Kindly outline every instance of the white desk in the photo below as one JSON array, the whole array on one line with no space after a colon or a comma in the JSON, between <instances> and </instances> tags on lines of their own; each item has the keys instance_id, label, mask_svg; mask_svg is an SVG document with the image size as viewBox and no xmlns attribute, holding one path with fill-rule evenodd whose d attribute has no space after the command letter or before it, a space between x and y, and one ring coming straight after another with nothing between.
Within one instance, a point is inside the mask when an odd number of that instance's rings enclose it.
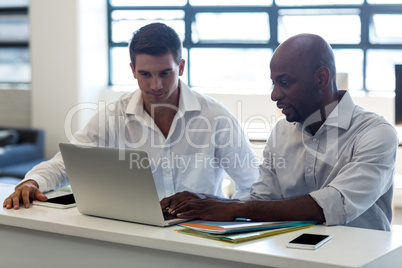
<instances>
[{"instance_id":1,"label":"white desk","mask_svg":"<svg viewBox=\"0 0 402 268\"><path fill-rule=\"evenodd\" d=\"M0 209L0 267L7 267L145 267L180 267L296 267L300 268L331 267L401 267L402 259L402 234L338 226L334 227L317 226L313 228L302 230L244 243L234 244L194 237L174 232L177 227L162 228L86 216L79 213L76 208L64 210L34 206L29 209L12 210ZM307 232L333 235L334 239L316 251L285 248L285 243L303 232ZM0 185L0 202L13 191L12 187Z\"/></svg>"}]
</instances>

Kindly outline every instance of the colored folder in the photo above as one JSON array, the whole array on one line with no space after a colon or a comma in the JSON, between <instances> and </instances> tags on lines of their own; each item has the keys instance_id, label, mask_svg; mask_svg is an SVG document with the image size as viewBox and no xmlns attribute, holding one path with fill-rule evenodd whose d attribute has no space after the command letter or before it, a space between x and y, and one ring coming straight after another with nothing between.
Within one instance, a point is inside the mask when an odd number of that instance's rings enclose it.
<instances>
[{"instance_id":1,"label":"colored folder","mask_svg":"<svg viewBox=\"0 0 402 268\"><path fill-rule=\"evenodd\" d=\"M276 229L272 229L259 231L252 231L236 233L222 234L214 234L203 232L197 231L193 229L185 228L176 230L177 232L194 236L211 239L232 243L238 243L266 237L298 230L313 227L315 224L304 224L306 225L301 225L290 227Z\"/></svg>"},{"instance_id":2,"label":"colored folder","mask_svg":"<svg viewBox=\"0 0 402 268\"><path fill-rule=\"evenodd\" d=\"M197 220L186 223L179 224L179 226L202 232L213 234L223 234L243 232L256 231L294 227L309 225L313 225L317 222L313 221L292 221L270 222L254 222L245 220L225 221L211 221Z\"/></svg>"}]
</instances>

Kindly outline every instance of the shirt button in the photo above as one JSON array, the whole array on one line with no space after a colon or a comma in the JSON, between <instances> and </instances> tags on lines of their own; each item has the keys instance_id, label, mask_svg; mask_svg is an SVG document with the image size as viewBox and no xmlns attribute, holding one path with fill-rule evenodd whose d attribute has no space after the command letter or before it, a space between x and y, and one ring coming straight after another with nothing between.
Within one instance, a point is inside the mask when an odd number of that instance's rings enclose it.
<instances>
[{"instance_id":1,"label":"shirt button","mask_svg":"<svg viewBox=\"0 0 402 268\"><path fill-rule=\"evenodd\" d=\"M317 139L315 138L313 138L313 142L317 142Z\"/></svg>"},{"instance_id":2,"label":"shirt button","mask_svg":"<svg viewBox=\"0 0 402 268\"><path fill-rule=\"evenodd\" d=\"M312 172L312 168L308 168L307 171L309 173L311 173Z\"/></svg>"}]
</instances>

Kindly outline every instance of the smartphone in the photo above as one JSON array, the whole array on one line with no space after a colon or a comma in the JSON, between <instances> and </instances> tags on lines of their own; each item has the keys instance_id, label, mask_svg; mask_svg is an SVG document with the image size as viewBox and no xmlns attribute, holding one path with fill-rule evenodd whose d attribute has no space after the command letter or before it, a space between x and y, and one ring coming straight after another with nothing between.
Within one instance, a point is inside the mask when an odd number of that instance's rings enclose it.
<instances>
[{"instance_id":1,"label":"smartphone","mask_svg":"<svg viewBox=\"0 0 402 268\"><path fill-rule=\"evenodd\" d=\"M66 195L63 195L51 198L44 202L40 201L37 200L33 201L33 205L45 206L48 207L64 209L67 208L75 207L76 205L75 199L72 193L70 193Z\"/></svg>"},{"instance_id":2,"label":"smartphone","mask_svg":"<svg viewBox=\"0 0 402 268\"><path fill-rule=\"evenodd\" d=\"M286 247L292 248L307 249L311 249L313 250L318 248L324 244L332 239L332 236L328 235L311 234L305 233L301 235L292 240L286 244Z\"/></svg>"}]
</instances>

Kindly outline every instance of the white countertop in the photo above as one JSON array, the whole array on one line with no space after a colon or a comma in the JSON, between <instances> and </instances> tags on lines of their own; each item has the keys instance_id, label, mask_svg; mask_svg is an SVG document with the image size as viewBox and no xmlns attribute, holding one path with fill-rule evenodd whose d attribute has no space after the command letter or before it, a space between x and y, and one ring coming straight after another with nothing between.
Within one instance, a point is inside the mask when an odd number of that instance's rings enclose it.
<instances>
[{"instance_id":1,"label":"white countertop","mask_svg":"<svg viewBox=\"0 0 402 268\"><path fill-rule=\"evenodd\" d=\"M402 235L396 233L338 226L332 227L318 226L307 229L242 243L234 244L190 236L173 231L179 227L157 227L82 215L76 208L64 209L59 209L36 206L32 205L30 209L9 210L2 208L0 212L0 224L34 230L98 240L122 244L182 253L255 264L285 267L378 267L378 261L384 261L384 256L388 261L387 266L380 267L391 267L390 260L396 265L402 262ZM315 251L285 248L285 244L293 238L304 232L333 235L333 240ZM0 199L4 200L13 190L12 186L0 185Z\"/></svg>"}]
</instances>

